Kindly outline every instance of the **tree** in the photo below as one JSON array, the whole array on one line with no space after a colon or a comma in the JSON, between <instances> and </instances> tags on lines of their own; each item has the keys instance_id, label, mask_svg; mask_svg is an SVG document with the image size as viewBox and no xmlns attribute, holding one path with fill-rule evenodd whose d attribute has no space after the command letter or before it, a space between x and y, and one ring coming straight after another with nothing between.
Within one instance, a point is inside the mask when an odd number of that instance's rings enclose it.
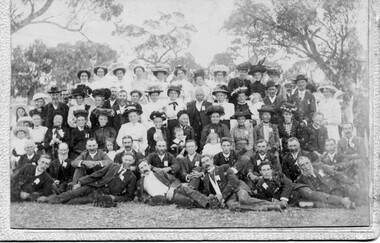
<instances>
[{"instance_id":1,"label":"tree","mask_svg":"<svg viewBox=\"0 0 380 243\"><path fill-rule=\"evenodd\" d=\"M234 59L231 55L231 54L226 52L224 53L219 53L215 54L213 60L210 65L222 65L229 66L234 64Z\"/></svg>"},{"instance_id":2,"label":"tree","mask_svg":"<svg viewBox=\"0 0 380 243\"><path fill-rule=\"evenodd\" d=\"M176 66L180 65L190 70L195 70L202 69L202 65L201 67L198 63L197 64L192 54L187 52L182 56L177 57L176 59L170 60L168 64L172 67L172 71Z\"/></svg>"},{"instance_id":3,"label":"tree","mask_svg":"<svg viewBox=\"0 0 380 243\"><path fill-rule=\"evenodd\" d=\"M72 86L79 81L76 75L78 70L83 69L93 70L94 65L103 65L107 66L112 63L117 61L117 52L106 45L80 41L74 44L60 44L56 47L49 48L41 41L36 41L25 50L19 46L15 47L12 51L11 69L12 67L11 96L21 96L31 98L35 92L45 92L46 87L53 83L60 87L68 87Z\"/></svg>"},{"instance_id":4,"label":"tree","mask_svg":"<svg viewBox=\"0 0 380 243\"><path fill-rule=\"evenodd\" d=\"M136 60L142 60L149 64L155 65L157 63L169 63L170 60L178 58L189 46L191 42L191 35L197 31L194 25L188 24L186 23L184 14L178 12L174 12L170 14L165 14L161 13L161 16L156 20L150 19L143 22L142 26L132 25L116 24L116 29L112 34L125 38L130 38L138 43L134 48L137 57Z\"/></svg>"},{"instance_id":5,"label":"tree","mask_svg":"<svg viewBox=\"0 0 380 243\"><path fill-rule=\"evenodd\" d=\"M50 0L21 0L19 1L12 1L11 6L10 19L11 17L11 34L15 33L20 30L29 25L40 24L50 24L71 32L78 32L88 39L84 32L84 28L87 23L91 21L109 21L119 16L123 10L122 4L115 3L115 0L93 0L89 1L71 0L60 1ZM62 9L61 13L53 13L51 9Z\"/></svg>"},{"instance_id":6,"label":"tree","mask_svg":"<svg viewBox=\"0 0 380 243\"><path fill-rule=\"evenodd\" d=\"M358 71L362 70L363 61L355 59L362 50L361 46L356 35L355 23L355 9L360 7L358 0L294 0L290 1L276 0L271 0L271 6L249 0L236 0L234 11L225 23L224 28L235 35L240 36L241 46L249 46L253 48L255 53L262 51L269 53L279 50L284 50L288 53L313 60L325 74L327 78L340 88L358 80L355 76Z\"/></svg>"}]
</instances>

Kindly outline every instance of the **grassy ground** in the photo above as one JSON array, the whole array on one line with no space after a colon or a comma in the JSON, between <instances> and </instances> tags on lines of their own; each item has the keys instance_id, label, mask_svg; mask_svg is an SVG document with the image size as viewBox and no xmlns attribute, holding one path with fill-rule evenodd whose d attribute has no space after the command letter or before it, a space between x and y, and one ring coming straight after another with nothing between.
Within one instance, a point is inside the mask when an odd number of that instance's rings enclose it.
<instances>
[{"instance_id":1,"label":"grassy ground","mask_svg":"<svg viewBox=\"0 0 380 243\"><path fill-rule=\"evenodd\" d=\"M116 208L100 208L89 205L55 205L32 203L11 203L11 228L18 228L125 228L174 228L237 227L297 227L320 226L364 226L369 224L369 219L368 208L360 207L355 210L335 209L310 209L290 208L282 212L246 212L242 213L225 210L181 209L176 208L174 205L164 206L151 206L140 204L129 202L131 203L120 203Z\"/></svg>"}]
</instances>

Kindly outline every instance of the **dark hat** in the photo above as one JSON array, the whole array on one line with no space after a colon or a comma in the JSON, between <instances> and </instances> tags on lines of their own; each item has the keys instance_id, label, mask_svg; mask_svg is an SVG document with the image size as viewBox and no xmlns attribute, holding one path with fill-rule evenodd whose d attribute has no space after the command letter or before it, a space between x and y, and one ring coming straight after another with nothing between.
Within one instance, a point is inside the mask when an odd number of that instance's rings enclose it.
<instances>
[{"instance_id":1,"label":"dark hat","mask_svg":"<svg viewBox=\"0 0 380 243\"><path fill-rule=\"evenodd\" d=\"M275 68L270 68L268 69L267 70L267 74L269 75L280 76L282 72L282 70L274 69Z\"/></svg>"},{"instance_id":2,"label":"dark hat","mask_svg":"<svg viewBox=\"0 0 380 243\"><path fill-rule=\"evenodd\" d=\"M93 71L94 71L95 75L97 74L98 69L103 69L104 70L104 74L105 76L108 72L108 69L106 67L98 66L96 67L95 67Z\"/></svg>"},{"instance_id":3,"label":"dark hat","mask_svg":"<svg viewBox=\"0 0 380 243\"><path fill-rule=\"evenodd\" d=\"M225 85L219 85L213 90L212 95L216 95L218 93L222 93L229 94L228 87Z\"/></svg>"},{"instance_id":4,"label":"dark hat","mask_svg":"<svg viewBox=\"0 0 380 243\"><path fill-rule=\"evenodd\" d=\"M152 85L150 86L149 86L147 91L144 91L150 95L153 93L157 93L159 94L164 91L162 90L161 89L158 85Z\"/></svg>"},{"instance_id":5,"label":"dark hat","mask_svg":"<svg viewBox=\"0 0 380 243\"><path fill-rule=\"evenodd\" d=\"M140 90L134 89L136 90L132 90L130 93L131 97L133 93L138 93L141 98L143 95L143 94Z\"/></svg>"},{"instance_id":6,"label":"dark hat","mask_svg":"<svg viewBox=\"0 0 380 243\"><path fill-rule=\"evenodd\" d=\"M274 110L272 106L268 105L261 105L263 106L259 109L258 110L259 113L266 112L274 113Z\"/></svg>"},{"instance_id":7,"label":"dark hat","mask_svg":"<svg viewBox=\"0 0 380 243\"><path fill-rule=\"evenodd\" d=\"M51 89L47 91L47 93L52 94L61 93L62 91L57 88L59 87L53 86L50 88Z\"/></svg>"},{"instance_id":8,"label":"dark hat","mask_svg":"<svg viewBox=\"0 0 380 243\"><path fill-rule=\"evenodd\" d=\"M179 96L181 94L182 86L180 85L169 85L168 88L167 92L167 96L169 96L170 91L174 90L175 91L178 93Z\"/></svg>"},{"instance_id":9,"label":"dark hat","mask_svg":"<svg viewBox=\"0 0 380 243\"><path fill-rule=\"evenodd\" d=\"M98 116L101 116L99 115L110 117L114 116L114 110L112 109L101 108L97 108L93 110L92 113Z\"/></svg>"},{"instance_id":10,"label":"dark hat","mask_svg":"<svg viewBox=\"0 0 380 243\"><path fill-rule=\"evenodd\" d=\"M158 117L159 117L160 119L161 117L164 122L167 118L166 114L164 112L154 111L153 111L150 116L150 120L153 120Z\"/></svg>"},{"instance_id":11,"label":"dark hat","mask_svg":"<svg viewBox=\"0 0 380 243\"><path fill-rule=\"evenodd\" d=\"M154 76L157 76L158 73L161 72L165 74L166 75L168 75L170 71L170 66L166 64L157 64L152 70Z\"/></svg>"},{"instance_id":12,"label":"dark hat","mask_svg":"<svg viewBox=\"0 0 380 243\"><path fill-rule=\"evenodd\" d=\"M265 73L266 71L266 67L265 67L261 65L252 65L250 68L249 72L247 73L250 75L255 75L253 74L257 72L261 73Z\"/></svg>"},{"instance_id":13,"label":"dark hat","mask_svg":"<svg viewBox=\"0 0 380 243\"><path fill-rule=\"evenodd\" d=\"M304 75L302 74L300 74L296 76L296 79L292 80L296 83L300 80L306 80L304 81L308 82L308 78Z\"/></svg>"},{"instance_id":14,"label":"dark hat","mask_svg":"<svg viewBox=\"0 0 380 243\"><path fill-rule=\"evenodd\" d=\"M237 70L245 70L249 71L250 69L251 64L249 62L245 62L243 63L242 63L237 66Z\"/></svg>"},{"instance_id":15,"label":"dark hat","mask_svg":"<svg viewBox=\"0 0 380 243\"><path fill-rule=\"evenodd\" d=\"M205 75L205 71L202 69L200 69L195 72L194 73L194 80L199 76L203 78L204 80Z\"/></svg>"},{"instance_id":16,"label":"dark hat","mask_svg":"<svg viewBox=\"0 0 380 243\"><path fill-rule=\"evenodd\" d=\"M91 72L87 70L80 70L77 72L77 76L79 80L82 73L86 73L89 79L91 76Z\"/></svg>"},{"instance_id":17,"label":"dark hat","mask_svg":"<svg viewBox=\"0 0 380 243\"><path fill-rule=\"evenodd\" d=\"M277 89L277 87L274 81L270 80L266 83L266 90L270 88L271 87L276 87Z\"/></svg>"},{"instance_id":18,"label":"dark hat","mask_svg":"<svg viewBox=\"0 0 380 243\"><path fill-rule=\"evenodd\" d=\"M118 70L122 71L125 76L126 70L126 69L122 67L118 67L119 68L115 68L113 71L113 74L116 75L117 71L120 71Z\"/></svg>"},{"instance_id":19,"label":"dark hat","mask_svg":"<svg viewBox=\"0 0 380 243\"><path fill-rule=\"evenodd\" d=\"M123 116L128 116L129 114L129 113L133 112L137 112L138 115L141 115L143 113L141 105L137 103L133 103L128 105L127 105L125 110L123 114Z\"/></svg>"},{"instance_id":20,"label":"dark hat","mask_svg":"<svg viewBox=\"0 0 380 243\"><path fill-rule=\"evenodd\" d=\"M79 90L82 90L86 95L86 97L89 97L92 93L92 89L90 87L83 84L78 84L76 88Z\"/></svg>"},{"instance_id":21,"label":"dark hat","mask_svg":"<svg viewBox=\"0 0 380 243\"><path fill-rule=\"evenodd\" d=\"M245 117L247 119L251 119L251 115L252 115L250 111L249 110L246 110L242 111L236 111L232 117L230 118L233 119L237 119L239 117Z\"/></svg>"},{"instance_id":22,"label":"dark hat","mask_svg":"<svg viewBox=\"0 0 380 243\"><path fill-rule=\"evenodd\" d=\"M136 73L136 69L139 68L141 68L143 72L145 72L145 68L143 66L139 65L138 65L133 68L133 72Z\"/></svg>"},{"instance_id":23,"label":"dark hat","mask_svg":"<svg viewBox=\"0 0 380 243\"><path fill-rule=\"evenodd\" d=\"M109 99L111 97L111 93L110 89L106 88L102 88L100 89L96 89L92 91L92 93L93 97L100 96L105 98L105 100Z\"/></svg>"},{"instance_id":24,"label":"dark hat","mask_svg":"<svg viewBox=\"0 0 380 243\"><path fill-rule=\"evenodd\" d=\"M212 115L214 113L220 113L218 114L223 115L225 114L224 109L222 106L218 105L211 105L213 106L209 106L206 111L207 116L208 115Z\"/></svg>"},{"instance_id":25,"label":"dark hat","mask_svg":"<svg viewBox=\"0 0 380 243\"><path fill-rule=\"evenodd\" d=\"M245 95L248 90L248 88L246 87L239 87L235 89L231 92L231 96L233 96L237 95L241 93L245 93Z\"/></svg>"},{"instance_id":26,"label":"dark hat","mask_svg":"<svg viewBox=\"0 0 380 243\"><path fill-rule=\"evenodd\" d=\"M88 111L83 109L77 109L79 110L74 110L73 113L76 118L80 116L87 118L88 116Z\"/></svg>"},{"instance_id":27,"label":"dark hat","mask_svg":"<svg viewBox=\"0 0 380 243\"><path fill-rule=\"evenodd\" d=\"M296 112L297 108L297 106L291 103L287 103L287 102L283 104L282 105L280 108L282 112L287 112L295 114L294 113Z\"/></svg>"},{"instance_id":28,"label":"dark hat","mask_svg":"<svg viewBox=\"0 0 380 243\"><path fill-rule=\"evenodd\" d=\"M188 116L188 114L187 110L180 110L177 114L177 118L179 119L182 115L187 114Z\"/></svg>"}]
</instances>

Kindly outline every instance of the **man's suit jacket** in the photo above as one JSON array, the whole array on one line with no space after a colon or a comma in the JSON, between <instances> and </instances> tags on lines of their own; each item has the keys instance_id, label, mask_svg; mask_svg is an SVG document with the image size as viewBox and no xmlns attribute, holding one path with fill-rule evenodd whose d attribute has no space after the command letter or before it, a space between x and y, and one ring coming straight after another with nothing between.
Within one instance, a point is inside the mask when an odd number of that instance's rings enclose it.
<instances>
[{"instance_id":1,"label":"man's suit jacket","mask_svg":"<svg viewBox=\"0 0 380 243\"><path fill-rule=\"evenodd\" d=\"M366 151L364 146L364 142L363 138L355 136L352 139L352 144L353 142L354 146L349 146L348 140L344 137L340 140L339 141L337 147L339 153L342 153L346 155L350 158L359 158L354 154L359 155L359 157L360 158L366 158Z\"/></svg>"},{"instance_id":2,"label":"man's suit jacket","mask_svg":"<svg viewBox=\"0 0 380 243\"><path fill-rule=\"evenodd\" d=\"M44 119L45 125L46 127L51 128L53 127L53 123L54 115L58 113L62 115L63 117L63 121L62 126L66 126L68 125L67 121L68 116L69 108L66 104L59 102L58 105L57 109L55 110L53 105L50 103L46 105L46 115Z\"/></svg>"},{"instance_id":3,"label":"man's suit jacket","mask_svg":"<svg viewBox=\"0 0 380 243\"><path fill-rule=\"evenodd\" d=\"M280 200L281 198L285 198L289 200L291 194L293 190L293 183L281 172L273 172L272 177L272 179L268 179L260 178L257 183L255 187L257 193L256 196L257 198L262 199L269 201L273 201L271 200L274 199Z\"/></svg>"},{"instance_id":4,"label":"man's suit jacket","mask_svg":"<svg viewBox=\"0 0 380 243\"><path fill-rule=\"evenodd\" d=\"M59 180L60 182L64 182L68 183L72 181L73 176L75 169L71 164L72 163L72 159L68 158L63 162L66 162L65 167L64 165L60 163L59 159L55 159L51 161L49 168L47 170L51 177L55 180Z\"/></svg>"},{"instance_id":5,"label":"man's suit jacket","mask_svg":"<svg viewBox=\"0 0 380 243\"><path fill-rule=\"evenodd\" d=\"M206 113L207 108L213 104L207 101L203 101L201 108L201 111L199 112L196 107L196 101L192 101L192 102L187 103L187 111L189 115L189 118L190 124L193 128L196 134L195 135L200 138L200 134L204 126L210 123L210 119L208 115Z\"/></svg>"},{"instance_id":6,"label":"man's suit jacket","mask_svg":"<svg viewBox=\"0 0 380 243\"><path fill-rule=\"evenodd\" d=\"M117 98L115 101L113 105L111 107L110 99L109 99L105 101L103 105L104 108L110 109L114 106L117 106L118 105Z\"/></svg>"},{"instance_id":7,"label":"man's suit jacket","mask_svg":"<svg viewBox=\"0 0 380 243\"><path fill-rule=\"evenodd\" d=\"M134 162L133 166L136 166L140 160L144 158L143 154L141 154L141 153L134 150L130 151L134 154L135 158L135 164ZM123 151L116 154L114 160L115 163L122 164L122 158L126 152L124 149Z\"/></svg>"},{"instance_id":8,"label":"man's suit jacket","mask_svg":"<svg viewBox=\"0 0 380 243\"><path fill-rule=\"evenodd\" d=\"M129 121L128 117L124 115L123 114L120 109L119 106L120 105L116 105L111 108L114 110L114 117L112 119L112 126L117 132L119 131L121 126Z\"/></svg>"},{"instance_id":9,"label":"man's suit jacket","mask_svg":"<svg viewBox=\"0 0 380 243\"><path fill-rule=\"evenodd\" d=\"M214 158L214 163L216 166L220 166L226 164L227 164L231 167L235 165L238 160L240 156L236 153L236 151L231 149L230 154L230 155L226 161L226 159L223 154L223 152L221 152L215 155Z\"/></svg>"},{"instance_id":10,"label":"man's suit jacket","mask_svg":"<svg viewBox=\"0 0 380 243\"><path fill-rule=\"evenodd\" d=\"M304 97L301 101L299 97L298 88L291 97L289 101L297 106L297 110L295 118L299 120L301 122L304 120L306 120L308 124L312 123L312 119L314 114L316 111L316 101L314 95L307 90L306 89Z\"/></svg>"},{"instance_id":11,"label":"man's suit jacket","mask_svg":"<svg viewBox=\"0 0 380 243\"><path fill-rule=\"evenodd\" d=\"M173 187L178 188L182 186L181 182L178 179L171 175L162 171L158 171L156 172L152 172L159 181L169 188L169 187ZM137 183L137 196L140 202L146 202L151 196L144 191L144 181L145 177L143 175L142 177Z\"/></svg>"},{"instance_id":12,"label":"man's suit jacket","mask_svg":"<svg viewBox=\"0 0 380 243\"><path fill-rule=\"evenodd\" d=\"M40 159L40 155L39 155L35 153L34 153L32 158L29 160L27 155L25 154L20 156L20 158L17 164L17 169L19 169L25 165L26 164L30 164L37 165L38 160Z\"/></svg>"},{"instance_id":13,"label":"man's suit jacket","mask_svg":"<svg viewBox=\"0 0 380 243\"><path fill-rule=\"evenodd\" d=\"M118 173L122 165L114 163L110 163L105 167L89 175L83 177L79 179L81 185L89 185L95 187L105 187L108 193L115 196L115 201L130 201L134 199L134 194L136 187L136 178L132 171L128 170L121 174Z\"/></svg>"},{"instance_id":14,"label":"man's suit jacket","mask_svg":"<svg viewBox=\"0 0 380 243\"><path fill-rule=\"evenodd\" d=\"M252 157L249 159L250 163L248 164L246 173L243 174L249 175L247 174L251 173L257 176L261 175L259 168L259 165L265 162L270 163L271 167L274 172L277 171L282 171L281 165L277 157L274 155L268 152L267 152L264 159L261 159L259 153L257 153Z\"/></svg>"},{"instance_id":15,"label":"man's suit jacket","mask_svg":"<svg viewBox=\"0 0 380 243\"><path fill-rule=\"evenodd\" d=\"M177 162L174 156L168 152L165 153L162 162L157 152L155 152L150 154L149 154L147 159L149 164L151 164L152 168L160 168L171 167L172 169L171 173L175 174L180 171L180 167Z\"/></svg>"},{"instance_id":16,"label":"man's suit jacket","mask_svg":"<svg viewBox=\"0 0 380 243\"><path fill-rule=\"evenodd\" d=\"M156 129L155 127L151 127L147 132L147 136L148 146L146 150L146 154L152 153L155 152L156 148L156 141L154 138L154 134L156 133ZM166 126L162 126L160 130L161 130L163 138L166 142L167 144L168 149L169 147L170 132Z\"/></svg>"},{"instance_id":17,"label":"man's suit jacket","mask_svg":"<svg viewBox=\"0 0 380 243\"><path fill-rule=\"evenodd\" d=\"M45 149L47 153L53 153L52 146L50 146L50 143L53 137L53 128L49 128L46 133L45 135L44 142ZM63 136L60 136L58 133L57 138L62 141L60 142L65 142L68 144L70 144L71 136L69 128L64 126L61 126L63 132ZM59 144L57 143L55 144L54 145L54 149L56 152Z\"/></svg>"},{"instance_id":18,"label":"man's suit jacket","mask_svg":"<svg viewBox=\"0 0 380 243\"><path fill-rule=\"evenodd\" d=\"M284 155L282 159L282 171L291 181L295 181L297 178L301 173L301 172L296 162L299 157L302 156L308 157L312 163L316 163L320 161L319 160L318 156L314 153L301 150L300 150L298 154L296 159L295 160L290 152L289 152Z\"/></svg>"},{"instance_id":19,"label":"man's suit jacket","mask_svg":"<svg viewBox=\"0 0 380 243\"><path fill-rule=\"evenodd\" d=\"M266 105L272 106L275 112L275 113L271 115L271 120L269 121L273 124L278 124L281 122L282 118L282 112L280 108L281 106L285 101L281 96L276 96L275 101L272 103L268 96L265 96L263 99L263 103Z\"/></svg>"},{"instance_id":20,"label":"man's suit jacket","mask_svg":"<svg viewBox=\"0 0 380 243\"><path fill-rule=\"evenodd\" d=\"M312 124L309 124L306 128L302 130L301 135L300 143L302 149L308 151L312 152L316 151L321 154L324 152L325 148L325 142L327 138L328 140L328 133L326 128L322 127L317 130L314 128Z\"/></svg>"},{"instance_id":21,"label":"man's suit jacket","mask_svg":"<svg viewBox=\"0 0 380 243\"><path fill-rule=\"evenodd\" d=\"M81 161L87 161L85 160L94 161L100 161L102 165L103 166L99 165L96 166L92 169L87 169L86 167L86 174L90 174L94 172L95 171L99 170L102 168L107 166L108 164L113 163L106 153L100 150L99 149L93 159L91 157L88 151L86 150L80 154L73 162L72 160L72 166L75 168L81 168Z\"/></svg>"},{"instance_id":22,"label":"man's suit jacket","mask_svg":"<svg viewBox=\"0 0 380 243\"><path fill-rule=\"evenodd\" d=\"M199 173L201 170L201 155L197 153L196 153L193 158L193 160L190 160L187 154L184 158L183 157L180 161L181 172L180 173L180 180L183 182L189 182L186 180L186 176L190 174L195 168L199 168Z\"/></svg>"},{"instance_id":23,"label":"man's suit jacket","mask_svg":"<svg viewBox=\"0 0 380 243\"><path fill-rule=\"evenodd\" d=\"M240 185L240 181L239 180L236 176L234 172L230 167L229 165L222 165L220 166L215 166L214 170L211 173L215 175L215 179L217 183L222 194L224 200L227 201L230 196L237 191ZM204 177L203 180L206 195L210 195L213 189L209 188L212 187L209 177L209 173L207 172Z\"/></svg>"},{"instance_id":24,"label":"man's suit jacket","mask_svg":"<svg viewBox=\"0 0 380 243\"><path fill-rule=\"evenodd\" d=\"M314 173L317 178L315 178L312 176L306 176L302 174L295 180L296 183L305 184L311 189L315 191L320 191L326 193L330 193L332 190L340 188L344 186L350 186L354 185L355 187L355 182L351 179L339 172L332 170L326 169L325 167L318 165L313 165Z\"/></svg>"},{"instance_id":25,"label":"man's suit jacket","mask_svg":"<svg viewBox=\"0 0 380 243\"><path fill-rule=\"evenodd\" d=\"M279 134L278 132L277 125L269 123L269 127L273 130L269 132L269 136L268 147L272 153L273 152L278 151L280 146ZM259 123L261 124L256 125L254 129L254 141L258 141L260 139L264 139L264 132L263 123Z\"/></svg>"}]
</instances>

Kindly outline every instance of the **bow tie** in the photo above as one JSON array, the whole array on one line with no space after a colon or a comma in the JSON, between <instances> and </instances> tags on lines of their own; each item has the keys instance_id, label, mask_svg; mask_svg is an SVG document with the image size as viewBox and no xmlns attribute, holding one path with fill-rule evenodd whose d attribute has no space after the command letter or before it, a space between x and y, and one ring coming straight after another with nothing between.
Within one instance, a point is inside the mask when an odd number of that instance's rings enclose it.
<instances>
[{"instance_id":1,"label":"bow tie","mask_svg":"<svg viewBox=\"0 0 380 243\"><path fill-rule=\"evenodd\" d=\"M173 102L169 103L169 105L173 105L173 109L176 110L176 106L178 106L178 103L176 102Z\"/></svg>"}]
</instances>

